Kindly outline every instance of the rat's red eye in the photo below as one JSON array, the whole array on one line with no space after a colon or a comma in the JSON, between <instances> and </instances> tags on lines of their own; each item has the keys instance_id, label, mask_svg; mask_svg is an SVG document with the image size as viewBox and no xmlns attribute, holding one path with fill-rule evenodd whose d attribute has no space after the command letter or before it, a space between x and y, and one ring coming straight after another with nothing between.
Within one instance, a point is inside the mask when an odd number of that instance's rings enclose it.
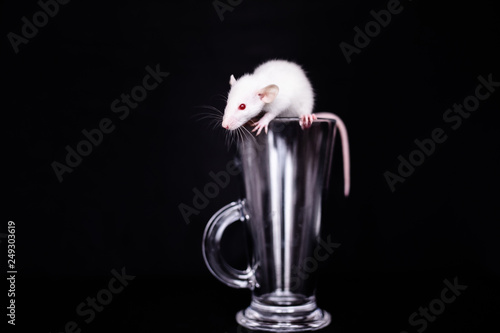
<instances>
[{"instance_id":1,"label":"rat's red eye","mask_svg":"<svg viewBox=\"0 0 500 333\"><path fill-rule=\"evenodd\" d=\"M245 104L240 104L238 108L240 109L238 110L243 110L247 107L246 106Z\"/></svg>"}]
</instances>

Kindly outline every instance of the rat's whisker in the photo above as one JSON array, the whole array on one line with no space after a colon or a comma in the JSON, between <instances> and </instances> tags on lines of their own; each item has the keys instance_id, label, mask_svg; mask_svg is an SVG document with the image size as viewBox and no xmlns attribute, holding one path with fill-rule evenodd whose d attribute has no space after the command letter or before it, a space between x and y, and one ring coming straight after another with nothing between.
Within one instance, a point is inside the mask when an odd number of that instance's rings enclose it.
<instances>
[{"instance_id":1,"label":"rat's whisker","mask_svg":"<svg viewBox=\"0 0 500 333\"><path fill-rule=\"evenodd\" d=\"M236 130L232 131L233 136L232 134L232 137L233 139L232 144L237 144L238 140L238 132L239 131Z\"/></svg>"},{"instance_id":2,"label":"rat's whisker","mask_svg":"<svg viewBox=\"0 0 500 333\"><path fill-rule=\"evenodd\" d=\"M229 146L229 140L230 134L227 130L225 133L225 144L228 148Z\"/></svg>"},{"instance_id":3,"label":"rat's whisker","mask_svg":"<svg viewBox=\"0 0 500 333\"><path fill-rule=\"evenodd\" d=\"M196 106L193 107L197 108L202 108L214 111L218 113L219 114L223 115L223 112L215 107L214 106L206 105L200 105Z\"/></svg>"},{"instance_id":4,"label":"rat's whisker","mask_svg":"<svg viewBox=\"0 0 500 333\"><path fill-rule=\"evenodd\" d=\"M212 124L212 127L210 127L214 130L217 129L222 128L221 124L223 123L219 120L221 119L212 119L210 123Z\"/></svg>"},{"instance_id":5,"label":"rat's whisker","mask_svg":"<svg viewBox=\"0 0 500 333\"><path fill-rule=\"evenodd\" d=\"M238 131L240 139L240 143L243 143L244 142L246 138L243 130L241 126L239 129L238 127Z\"/></svg>"},{"instance_id":6,"label":"rat's whisker","mask_svg":"<svg viewBox=\"0 0 500 333\"><path fill-rule=\"evenodd\" d=\"M217 96L221 98L221 100L226 101L227 101L227 96L221 94L217 94Z\"/></svg>"},{"instance_id":7,"label":"rat's whisker","mask_svg":"<svg viewBox=\"0 0 500 333\"><path fill-rule=\"evenodd\" d=\"M216 128L215 126L217 125L218 121L217 119L209 119L207 126L214 130Z\"/></svg>"},{"instance_id":8,"label":"rat's whisker","mask_svg":"<svg viewBox=\"0 0 500 333\"><path fill-rule=\"evenodd\" d=\"M206 114L201 114L195 115L198 117L194 120L198 122L203 121L204 121L204 123L208 128L215 129L218 127L222 127L222 116L216 114L210 113L204 113Z\"/></svg>"},{"instance_id":9,"label":"rat's whisker","mask_svg":"<svg viewBox=\"0 0 500 333\"><path fill-rule=\"evenodd\" d=\"M238 127L234 132L236 140L236 144L238 144L239 141L240 143L240 130Z\"/></svg>"},{"instance_id":10,"label":"rat's whisker","mask_svg":"<svg viewBox=\"0 0 500 333\"><path fill-rule=\"evenodd\" d=\"M237 143L238 138L238 134L237 131L232 131L233 135L233 139L232 144L233 144Z\"/></svg>"},{"instance_id":11,"label":"rat's whisker","mask_svg":"<svg viewBox=\"0 0 500 333\"><path fill-rule=\"evenodd\" d=\"M255 144L256 142L256 140L254 136L245 126L243 126L241 127L243 132L246 136L246 138L250 138Z\"/></svg>"},{"instance_id":12,"label":"rat's whisker","mask_svg":"<svg viewBox=\"0 0 500 333\"><path fill-rule=\"evenodd\" d=\"M229 136L230 140L228 146L228 148L234 144L236 140L236 135L237 135L234 130L232 131L227 131L229 132Z\"/></svg>"},{"instance_id":13,"label":"rat's whisker","mask_svg":"<svg viewBox=\"0 0 500 333\"><path fill-rule=\"evenodd\" d=\"M239 127L237 133L238 131L239 142L242 143L244 141L243 132L241 129L241 127Z\"/></svg>"},{"instance_id":14,"label":"rat's whisker","mask_svg":"<svg viewBox=\"0 0 500 333\"><path fill-rule=\"evenodd\" d=\"M216 108L212 106L208 105L201 105L197 106L193 106L196 108L202 108L207 110L209 111L197 113L193 115L191 115L191 118L197 121L204 121L208 120L208 125L206 126L213 129L213 130L217 128L217 127L221 127L223 116L223 112Z\"/></svg>"},{"instance_id":15,"label":"rat's whisker","mask_svg":"<svg viewBox=\"0 0 500 333\"><path fill-rule=\"evenodd\" d=\"M221 121L222 123L223 116L223 112L218 109L212 106L206 105L202 105L200 106L195 106L193 107L199 108L203 108L209 110L209 112L203 112L191 115L191 119L195 119L197 121L202 121L207 119Z\"/></svg>"},{"instance_id":16,"label":"rat's whisker","mask_svg":"<svg viewBox=\"0 0 500 333\"><path fill-rule=\"evenodd\" d=\"M219 94L212 95L210 98L210 100L214 99L227 101L227 96L224 95L219 93Z\"/></svg>"},{"instance_id":17,"label":"rat's whisker","mask_svg":"<svg viewBox=\"0 0 500 333\"><path fill-rule=\"evenodd\" d=\"M219 115L210 113L203 113L205 114L201 114L193 115L196 116L196 119L194 120L198 121L206 119L219 119L223 118Z\"/></svg>"}]
</instances>

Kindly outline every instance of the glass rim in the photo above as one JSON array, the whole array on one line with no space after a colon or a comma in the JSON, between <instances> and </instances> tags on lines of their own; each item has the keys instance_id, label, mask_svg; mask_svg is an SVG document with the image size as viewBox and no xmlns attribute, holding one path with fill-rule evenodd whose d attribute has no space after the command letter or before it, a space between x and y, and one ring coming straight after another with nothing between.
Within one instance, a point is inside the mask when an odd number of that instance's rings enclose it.
<instances>
[{"instance_id":1,"label":"glass rim","mask_svg":"<svg viewBox=\"0 0 500 333\"><path fill-rule=\"evenodd\" d=\"M273 121L289 122L298 121L296 122L300 121L300 118L298 117L284 116L277 116L279 117L275 117L270 123L274 122ZM336 120L334 119L321 117L317 117L317 119L313 121L313 123L318 121L335 122Z\"/></svg>"}]
</instances>

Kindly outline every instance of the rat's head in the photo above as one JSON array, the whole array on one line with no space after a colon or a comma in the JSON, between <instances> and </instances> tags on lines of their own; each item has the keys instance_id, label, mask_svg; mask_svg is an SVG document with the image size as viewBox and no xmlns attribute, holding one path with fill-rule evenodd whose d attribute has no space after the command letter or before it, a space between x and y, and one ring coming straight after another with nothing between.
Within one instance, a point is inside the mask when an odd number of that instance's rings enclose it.
<instances>
[{"instance_id":1,"label":"rat's head","mask_svg":"<svg viewBox=\"0 0 500 333\"><path fill-rule=\"evenodd\" d=\"M259 114L262 110L265 104L271 103L275 98L279 91L279 87L273 84L263 87L259 86L254 77L248 74L241 77L237 80L231 74L230 81L231 88L228 95L227 104L225 109L222 123L222 127L228 130L235 130Z\"/></svg>"}]
</instances>

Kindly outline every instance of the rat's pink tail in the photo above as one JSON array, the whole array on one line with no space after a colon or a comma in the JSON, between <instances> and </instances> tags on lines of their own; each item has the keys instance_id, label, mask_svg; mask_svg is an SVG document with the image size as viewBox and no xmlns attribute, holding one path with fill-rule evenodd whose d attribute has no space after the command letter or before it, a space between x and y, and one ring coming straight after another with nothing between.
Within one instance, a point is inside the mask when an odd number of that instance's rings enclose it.
<instances>
[{"instance_id":1,"label":"rat's pink tail","mask_svg":"<svg viewBox=\"0 0 500 333\"><path fill-rule=\"evenodd\" d=\"M347 130L342 120L336 115L332 113L322 112L314 114L319 118L323 118L332 119L336 120L336 125L339 130L342 144L343 161L344 179L344 193L346 197L349 196L350 190L350 154L348 137Z\"/></svg>"}]
</instances>

